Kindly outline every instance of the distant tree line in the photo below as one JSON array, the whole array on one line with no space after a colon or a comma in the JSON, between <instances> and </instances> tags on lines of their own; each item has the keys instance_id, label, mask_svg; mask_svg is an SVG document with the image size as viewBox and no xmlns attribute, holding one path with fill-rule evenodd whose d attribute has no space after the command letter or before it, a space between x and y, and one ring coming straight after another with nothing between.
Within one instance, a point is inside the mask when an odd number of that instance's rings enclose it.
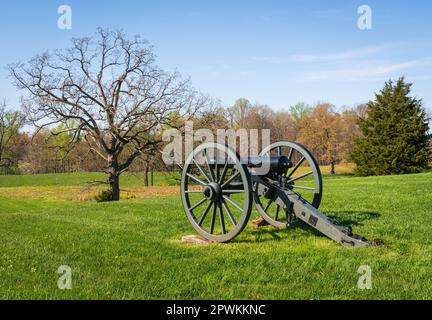
<instances>
[{"instance_id":1,"label":"distant tree line","mask_svg":"<svg viewBox=\"0 0 432 320\"><path fill-rule=\"evenodd\" d=\"M374 103L363 104L337 112L334 106L328 103L318 103L312 106L300 102L285 110L276 111L266 105L250 103L246 98L240 98L231 106L227 107L213 106L189 118L173 117L172 126L182 128L185 120L194 120L194 129L209 128L216 134L218 129L270 129L271 141L286 140L297 141L307 146L316 157L320 165L330 165L330 173L335 173L337 164L351 162L356 162L358 174L374 174L364 169L367 166L378 173L386 174L384 166L371 166L371 161L382 162L386 159L398 159L397 167L404 164L403 152L414 152L406 146L413 138L394 140L401 144L392 157L387 156L384 150L375 150L381 146L385 149L392 145L389 141L384 145L379 142L388 139L383 132L377 132L369 122L378 120L378 125L384 125L384 119L376 120L377 116ZM45 128L29 134L22 131L26 119L20 111L6 112L4 104L1 113L1 166L10 168L8 172L18 172L23 174L36 173L55 173L85 171L104 171L107 163L92 149L94 148L84 138L70 147L71 133L65 132L62 124L50 129ZM161 153L164 143L160 143L148 152L137 157L128 170L132 172L144 173L144 183L149 184L149 171L178 170L175 166L167 167L162 160ZM419 116L423 123L418 129L417 137L421 140L415 142L421 152L408 154L405 158L418 160L411 166L407 166L407 171L414 171L419 166L424 168L430 158L430 145L426 115L423 109L416 105L417 110L412 110L410 117ZM396 135L396 125L386 127L389 135ZM400 118L393 116L394 122L401 123ZM413 135L413 131L405 129L406 134ZM379 136L371 138L370 131ZM125 152L123 157L127 158L130 151ZM375 139L375 145L370 139ZM409 112L404 108L404 112Z\"/></svg>"},{"instance_id":2,"label":"distant tree line","mask_svg":"<svg viewBox=\"0 0 432 320\"><path fill-rule=\"evenodd\" d=\"M322 164L335 164L349 161L349 153L352 149L354 137L359 136L359 130L356 122L363 107L361 106L338 113L331 104L325 103L309 106L303 103L299 103L285 111L274 111L268 106L260 104L251 104L248 100L241 98L233 106L224 108L218 107L208 109L191 118L177 119L177 127L181 128L185 120L194 120L194 129L205 128L211 129L216 133L217 129L232 129L236 130L240 128L253 129L270 129L271 141L284 140L291 140L298 141L308 146ZM20 173L52 173L82 171L103 171L106 164L93 149L90 143L84 139L70 147L71 133L65 132L63 124L50 128L45 128L29 133L23 132L24 116L20 111L4 112L6 122L1 128L8 131L1 146L1 165L19 168ZM139 156L129 169L131 171L145 171L147 167L159 170L167 170L160 160L162 144L147 153Z\"/></svg>"},{"instance_id":3,"label":"distant tree line","mask_svg":"<svg viewBox=\"0 0 432 320\"><path fill-rule=\"evenodd\" d=\"M3 102L0 106L0 173L37 173L85 171L103 171L107 174L111 200L118 200L120 195L119 176L125 172L144 172L144 183L149 184L148 172L178 169L173 166L167 167L161 159L161 151L165 145L161 135L165 129L176 128L184 132L185 122L192 120L195 128L226 129L270 129L271 141L292 140L302 143L311 150L321 165L330 165L330 173L335 173L337 163L355 162L358 174L366 175L417 172L428 167L431 152L428 119L421 101L410 96L410 85L401 78L395 82L389 81L376 96L375 100L363 105L338 110L328 102L311 105L298 103L284 110L274 110L265 104L253 103L242 97L231 106L226 107L193 89L189 81L176 72L170 74L156 65L152 46L139 37L129 38L122 32L98 29L94 36L73 40L70 48L37 55L28 62L9 65L8 69L14 84L22 93L22 111L10 111ZM25 125L31 125L33 129L29 131Z\"/></svg>"}]
</instances>

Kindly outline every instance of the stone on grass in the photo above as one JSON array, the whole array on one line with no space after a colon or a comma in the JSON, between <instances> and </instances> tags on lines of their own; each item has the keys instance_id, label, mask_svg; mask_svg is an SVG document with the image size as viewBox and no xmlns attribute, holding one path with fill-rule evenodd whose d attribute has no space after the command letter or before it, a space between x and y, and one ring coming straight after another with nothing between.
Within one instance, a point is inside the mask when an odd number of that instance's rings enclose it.
<instances>
[{"instance_id":1,"label":"stone on grass","mask_svg":"<svg viewBox=\"0 0 432 320\"><path fill-rule=\"evenodd\" d=\"M261 217L260 217L257 219L252 221L252 224L254 228L258 228L269 225L268 222Z\"/></svg>"},{"instance_id":2,"label":"stone on grass","mask_svg":"<svg viewBox=\"0 0 432 320\"><path fill-rule=\"evenodd\" d=\"M182 237L182 242L198 244L208 244L212 243L211 241L204 238L198 235L188 235Z\"/></svg>"}]
</instances>

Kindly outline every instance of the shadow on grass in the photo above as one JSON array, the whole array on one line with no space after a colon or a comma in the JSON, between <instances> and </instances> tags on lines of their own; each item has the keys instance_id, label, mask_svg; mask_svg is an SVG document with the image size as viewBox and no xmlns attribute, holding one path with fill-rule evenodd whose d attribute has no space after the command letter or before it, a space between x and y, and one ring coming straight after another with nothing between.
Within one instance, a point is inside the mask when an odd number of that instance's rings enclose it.
<instances>
[{"instance_id":1,"label":"shadow on grass","mask_svg":"<svg viewBox=\"0 0 432 320\"><path fill-rule=\"evenodd\" d=\"M370 220L379 218L381 215L380 213L368 211L341 211L339 212L331 212L327 213L327 216L332 219L336 220L343 226L363 226L364 224L363 222ZM345 216L346 218L342 217L342 219L341 216Z\"/></svg>"},{"instance_id":2,"label":"shadow on grass","mask_svg":"<svg viewBox=\"0 0 432 320\"><path fill-rule=\"evenodd\" d=\"M242 232L247 232L251 239L243 239L233 240L237 243L245 243L275 241L283 240L283 235L289 233L290 229L298 228L306 231L316 236L323 237L327 237L312 227L299 220L295 224L294 226L280 229L269 226L261 227L257 229L248 229ZM337 221L338 221L341 226L362 226L364 221L380 218L381 214L376 212L364 211L342 211L340 212L335 212L325 213L328 217ZM341 215L348 216L350 218L340 218Z\"/></svg>"},{"instance_id":3,"label":"shadow on grass","mask_svg":"<svg viewBox=\"0 0 432 320\"><path fill-rule=\"evenodd\" d=\"M367 211L341 211L339 212L331 212L325 213L328 217L332 219L337 221L340 225L345 227L352 226L352 227L359 226L363 226L365 221L379 218L381 215L380 213ZM315 229L305 223L301 223L298 227L303 230L306 230L317 236L327 237ZM341 218L341 215L348 216L350 218Z\"/></svg>"},{"instance_id":4,"label":"shadow on grass","mask_svg":"<svg viewBox=\"0 0 432 320\"><path fill-rule=\"evenodd\" d=\"M250 239L236 239L232 242L241 243L257 243L269 241L278 241L283 240L283 235L287 233L289 229L283 228L281 229L270 226L265 226L255 229L251 229L249 228L244 231L249 235L247 236L253 237Z\"/></svg>"}]
</instances>

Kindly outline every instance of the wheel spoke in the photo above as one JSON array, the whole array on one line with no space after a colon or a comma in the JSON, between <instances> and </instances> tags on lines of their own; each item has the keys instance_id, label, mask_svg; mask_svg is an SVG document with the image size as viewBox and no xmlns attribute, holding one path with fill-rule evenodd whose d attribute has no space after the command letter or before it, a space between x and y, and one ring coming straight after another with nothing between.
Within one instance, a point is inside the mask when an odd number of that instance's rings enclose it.
<instances>
[{"instance_id":1,"label":"wheel spoke","mask_svg":"<svg viewBox=\"0 0 432 320\"><path fill-rule=\"evenodd\" d=\"M228 179L221 187L221 189L222 189L231 182L239 175L240 175L240 171L238 171Z\"/></svg>"},{"instance_id":2,"label":"wheel spoke","mask_svg":"<svg viewBox=\"0 0 432 320\"><path fill-rule=\"evenodd\" d=\"M287 177L288 178L290 178L294 173L300 166L304 161L305 159L304 155L299 162L298 162L290 173Z\"/></svg>"},{"instance_id":3,"label":"wheel spoke","mask_svg":"<svg viewBox=\"0 0 432 320\"><path fill-rule=\"evenodd\" d=\"M315 188L307 187L305 186L293 185L289 187L296 188L307 190L315 191Z\"/></svg>"},{"instance_id":4,"label":"wheel spoke","mask_svg":"<svg viewBox=\"0 0 432 320\"><path fill-rule=\"evenodd\" d=\"M210 233L213 234L214 230L214 229L216 214L217 205L214 201L213 204L213 212L211 220L210 229Z\"/></svg>"},{"instance_id":5,"label":"wheel spoke","mask_svg":"<svg viewBox=\"0 0 432 320\"><path fill-rule=\"evenodd\" d=\"M191 211L192 211L203 203L208 199L204 198L202 199L189 209Z\"/></svg>"},{"instance_id":6,"label":"wheel spoke","mask_svg":"<svg viewBox=\"0 0 432 320\"><path fill-rule=\"evenodd\" d=\"M278 204L277 203L276 215L275 219L277 222L279 215L280 205Z\"/></svg>"},{"instance_id":7,"label":"wheel spoke","mask_svg":"<svg viewBox=\"0 0 432 320\"><path fill-rule=\"evenodd\" d=\"M277 155L280 157L282 153L282 148L280 145L277 149Z\"/></svg>"},{"instance_id":8,"label":"wheel spoke","mask_svg":"<svg viewBox=\"0 0 432 320\"><path fill-rule=\"evenodd\" d=\"M234 227L235 226L237 225L237 221L236 223L235 219L232 214L228 206L224 200L222 199L221 198L222 204L222 205L224 208L230 220Z\"/></svg>"},{"instance_id":9,"label":"wheel spoke","mask_svg":"<svg viewBox=\"0 0 432 320\"><path fill-rule=\"evenodd\" d=\"M291 161L294 149L295 148L290 148L290 150L288 156L288 160Z\"/></svg>"},{"instance_id":10,"label":"wheel spoke","mask_svg":"<svg viewBox=\"0 0 432 320\"><path fill-rule=\"evenodd\" d=\"M214 202L209 202L208 206L207 207L203 213L198 223L199 226L201 226L207 214L213 203Z\"/></svg>"},{"instance_id":11,"label":"wheel spoke","mask_svg":"<svg viewBox=\"0 0 432 320\"><path fill-rule=\"evenodd\" d=\"M209 184L211 181L211 179L198 163L194 158L192 160L195 164L199 170L201 172L208 182Z\"/></svg>"},{"instance_id":12,"label":"wheel spoke","mask_svg":"<svg viewBox=\"0 0 432 320\"><path fill-rule=\"evenodd\" d=\"M270 200L267 205L265 209L264 210L266 213L267 211L272 203L273 203L273 200Z\"/></svg>"},{"instance_id":13,"label":"wheel spoke","mask_svg":"<svg viewBox=\"0 0 432 320\"><path fill-rule=\"evenodd\" d=\"M314 173L312 172L314 171L310 171L304 174L289 180L288 182L287 180L287 184L291 182L293 182L297 180L301 179Z\"/></svg>"},{"instance_id":14,"label":"wheel spoke","mask_svg":"<svg viewBox=\"0 0 432 320\"><path fill-rule=\"evenodd\" d=\"M225 195L223 195L223 198L229 202L235 207L241 211L243 211L243 208L239 206L236 202L227 196Z\"/></svg>"},{"instance_id":15,"label":"wheel spoke","mask_svg":"<svg viewBox=\"0 0 432 320\"><path fill-rule=\"evenodd\" d=\"M218 184L221 184L225 178L227 172L228 166L228 156L225 161L225 163L222 173L218 182Z\"/></svg>"},{"instance_id":16,"label":"wheel spoke","mask_svg":"<svg viewBox=\"0 0 432 320\"><path fill-rule=\"evenodd\" d=\"M216 150L215 159L215 164L214 162L215 170L215 182L218 182L219 180L219 171L218 158L218 154Z\"/></svg>"},{"instance_id":17,"label":"wheel spoke","mask_svg":"<svg viewBox=\"0 0 432 320\"><path fill-rule=\"evenodd\" d=\"M202 190L186 190L185 193L190 194L198 193L202 193Z\"/></svg>"},{"instance_id":18,"label":"wheel spoke","mask_svg":"<svg viewBox=\"0 0 432 320\"><path fill-rule=\"evenodd\" d=\"M187 173L188 178L189 177L198 183L204 186L207 186L207 184L203 181L200 179L189 173Z\"/></svg>"},{"instance_id":19,"label":"wheel spoke","mask_svg":"<svg viewBox=\"0 0 432 320\"><path fill-rule=\"evenodd\" d=\"M214 183L215 179L213 171L211 169L210 161L207 153L205 149L204 151L205 158L207 165L208 169L210 173L211 178Z\"/></svg>"},{"instance_id":20,"label":"wheel spoke","mask_svg":"<svg viewBox=\"0 0 432 320\"><path fill-rule=\"evenodd\" d=\"M225 222L224 219L222 207L221 201L218 202L219 212L219 216L220 222L222 229L223 234L226 234Z\"/></svg>"},{"instance_id":21,"label":"wheel spoke","mask_svg":"<svg viewBox=\"0 0 432 320\"><path fill-rule=\"evenodd\" d=\"M239 193L243 193L246 191L244 190L222 190L222 193L226 194Z\"/></svg>"}]
</instances>

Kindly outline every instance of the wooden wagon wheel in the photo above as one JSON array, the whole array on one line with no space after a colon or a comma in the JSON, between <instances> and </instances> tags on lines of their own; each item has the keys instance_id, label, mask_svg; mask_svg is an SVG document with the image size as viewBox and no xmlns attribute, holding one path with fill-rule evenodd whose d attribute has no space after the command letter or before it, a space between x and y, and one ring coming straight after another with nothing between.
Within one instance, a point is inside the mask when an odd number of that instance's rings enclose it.
<instances>
[{"instance_id":1,"label":"wooden wagon wheel","mask_svg":"<svg viewBox=\"0 0 432 320\"><path fill-rule=\"evenodd\" d=\"M194 229L202 236L210 241L225 242L232 240L241 233L249 220L252 204L252 185L247 166L241 163L240 158L236 152L224 144L208 142L200 145L190 154L185 163L183 170L181 182L181 196L184 210Z\"/></svg>"},{"instance_id":2,"label":"wooden wagon wheel","mask_svg":"<svg viewBox=\"0 0 432 320\"><path fill-rule=\"evenodd\" d=\"M292 167L277 181L270 180L270 182L280 187L287 188L299 193L303 198L318 209L321 201L322 193L322 178L319 166L312 155L303 145L289 141L280 141L270 145L262 150L260 156L286 156L292 163ZM256 185L254 195L256 207L261 216L271 225L280 228L286 227L288 222L284 207L283 209L280 205L274 203L272 199L267 199L256 192Z\"/></svg>"}]
</instances>

